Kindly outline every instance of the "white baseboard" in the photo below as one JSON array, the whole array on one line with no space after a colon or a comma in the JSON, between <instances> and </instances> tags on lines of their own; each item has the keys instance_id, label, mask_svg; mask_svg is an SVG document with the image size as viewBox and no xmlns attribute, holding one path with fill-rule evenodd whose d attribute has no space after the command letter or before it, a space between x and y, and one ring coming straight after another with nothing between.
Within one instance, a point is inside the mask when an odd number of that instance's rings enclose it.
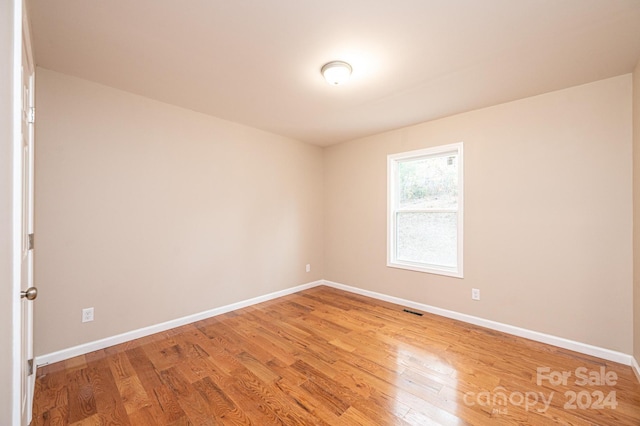
<instances>
[{"instance_id":1,"label":"white baseboard","mask_svg":"<svg viewBox=\"0 0 640 426\"><path fill-rule=\"evenodd\" d=\"M416 309L445 317L450 318L521 337L585 354L631 366L635 360L631 355L547 334L485 319L408 300L334 282L323 280L324 285L346 291ZM635 369L640 371L636 362Z\"/></svg>"},{"instance_id":2,"label":"white baseboard","mask_svg":"<svg viewBox=\"0 0 640 426\"><path fill-rule=\"evenodd\" d=\"M640 367L633 356L623 353L551 335L489 320L412 301L326 280L319 280L287 289L271 293L169 321L65 349L37 357L35 363L40 366L60 361L101 349L201 320L287 295L321 285L327 286L400 305L409 307L430 313L533 340L631 366L640 381Z\"/></svg>"},{"instance_id":3,"label":"white baseboard","mask_svg":"<svg viewBox=\"0 0 640 426\"><path fill-rule=\"evenodd\" d=\"M638 380L640 383L640 366L637 360L633 356L631 357L632 361L632 365L631 365Z\"/></svg>"},{"instance_id":4,"label":"white baseboard","mask_svg":"<svg viewBox=\"0 0 640 426\"><path fill-rule=\"evenodd\" d=\"M40 366L57 362L115 345L191 323L270 300L287 295L323 284L323 280L320 280L271 293L220 307L150 326L116 335L36 357L35 364Z\"/></svg>"}]
</instances>

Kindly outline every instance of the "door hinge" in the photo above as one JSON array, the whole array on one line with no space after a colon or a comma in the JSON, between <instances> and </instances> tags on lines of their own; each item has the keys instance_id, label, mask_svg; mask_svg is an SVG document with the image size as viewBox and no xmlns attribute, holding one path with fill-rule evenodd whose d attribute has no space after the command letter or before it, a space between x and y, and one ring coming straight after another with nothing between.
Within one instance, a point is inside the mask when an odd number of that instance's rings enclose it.
<instances>
[{"instance_id":1,"label":"door hinge","mask_svg":"<svg viewBox=\"0 0 640 426\"><path fill-rule=\"evenodd\" d=\"M29 359L27 362L28 376L32 375L34 371L34 361L33 359Z\"/></svg>"},{"instance_id":2,"label":"door hinge","mask_svg":"<svg viewBox=\"0 0 640 426\"><path fill-rule=\"evenodd\" d=\"M31 124L35 123L35 107L30 107L28 111L27 117L27 121L30 125Z\"/></svg>"},{"instance_id":3,"label":"door hinge","mask_svg":"<svg viewBox=\"0 0 640 426\"><path fill-rule=\"evenodd\" d=\"M34 233L30 233L29 235L28 233L28 250L33 250L34 248Z\"/></svg>"}]
</instances>

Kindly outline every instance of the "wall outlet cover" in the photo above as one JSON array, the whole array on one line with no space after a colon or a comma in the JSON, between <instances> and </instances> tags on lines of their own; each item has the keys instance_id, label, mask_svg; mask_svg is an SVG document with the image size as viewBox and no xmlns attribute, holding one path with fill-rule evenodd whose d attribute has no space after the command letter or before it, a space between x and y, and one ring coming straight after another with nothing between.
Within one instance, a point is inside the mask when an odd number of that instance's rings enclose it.
<instances>
[{"instance_id":1,"label":"wall outlet cover","mask_svg":"<svg viewBox=\"0 0 640 426\"><path fill-rule=\"evenodd\" d=\"M86 308L82 309L82 322L89 322L94 320L94 308L92 307L90 308Z\"/></svg>"},{"instance_id":2,"label":"wall outlet cover","mask_svg":"<svg viewBox=\"0 0 640 426\"><path fill-rule=\"evenodd\" d=\"M475 289L472 289L472 296L471 296L473 300L480 300L480 291L481 290L473 288Z\"/></svg>"}]
</instances>

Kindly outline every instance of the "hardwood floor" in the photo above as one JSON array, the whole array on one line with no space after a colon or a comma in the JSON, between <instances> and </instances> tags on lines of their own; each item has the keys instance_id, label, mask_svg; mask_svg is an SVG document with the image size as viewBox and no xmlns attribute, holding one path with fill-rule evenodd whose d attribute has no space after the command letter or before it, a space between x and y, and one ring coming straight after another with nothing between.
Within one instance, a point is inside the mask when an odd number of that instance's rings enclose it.
<instances>
[{"instance_id":1,"label":"hardwood floor","mask_svg":"<svg viewBox=\"0 0 640 426\"><path fill-rule=\"evenodd\" d=\"M37 377L33 425L386 425L479 425L496 424L545 425L555 423L577 425L640 425L640 385L629 367L426 313L421 317L403 311L403 307L326 287L315 288L40 368Z\"/></svg>"}]
</instances>

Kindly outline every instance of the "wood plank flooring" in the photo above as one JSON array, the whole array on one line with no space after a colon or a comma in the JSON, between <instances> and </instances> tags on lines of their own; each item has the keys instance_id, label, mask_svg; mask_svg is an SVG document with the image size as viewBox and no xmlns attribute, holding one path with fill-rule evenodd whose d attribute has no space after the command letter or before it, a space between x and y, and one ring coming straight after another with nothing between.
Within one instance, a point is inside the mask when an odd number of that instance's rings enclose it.
<instances>
[{"instance_id":1,"label":"wood plank flooring","mask_svg":"<svg viewBox=\"0 0 640 426\"><path fill-rule=\"evenodd\" d=\"M315 288L40 368L36 384L33 425L424 425L545 425L554 423L576 425L640 425L640 385L630 367L429 314L418 316L403 311L403 307L326 287ZM562 384L562 372L571 373ZM539 376L537 368L547 368Z\"/></svg>"}]
</instances>

